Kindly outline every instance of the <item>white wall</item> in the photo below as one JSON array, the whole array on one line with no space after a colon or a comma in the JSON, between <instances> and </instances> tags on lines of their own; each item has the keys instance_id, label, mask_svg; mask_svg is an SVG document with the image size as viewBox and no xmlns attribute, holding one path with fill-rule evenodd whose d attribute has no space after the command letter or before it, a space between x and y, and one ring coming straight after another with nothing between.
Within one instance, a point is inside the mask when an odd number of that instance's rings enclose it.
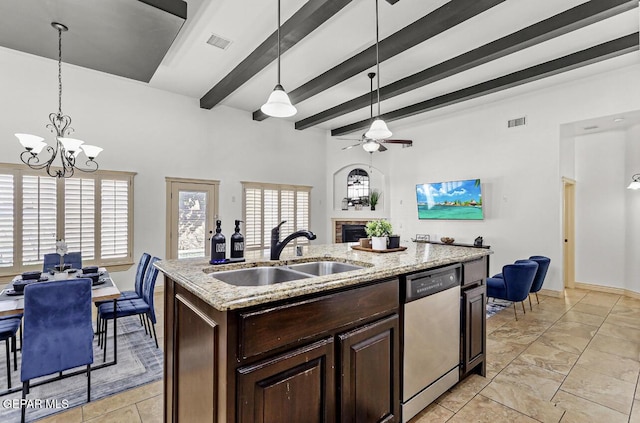
<instances>
[{"instance_id":1,"label":"white wall","mask_svg":"<svg viewBox=\"0 0 640 423\"><path fill-rule=\"evenodd\" d=\"M414 139L414 147L408 149L390 148L388 152L375 154L373 158L383 160L379 167L388 171L390 188L387 197L392 224L405 240L419 233L435 233L441 236L452 236L459 242L470 243L479 235L484 236L485 244L492 246L491 273L498 272L503 265L534 254L551 257L551 265L544 288L562 290L562 186L560 168L561 124L640 108L640 67L636 64L581 79L582 70L572 71L572 81L533 91L537 83L471 101L464 107L438 111L435 118L425 114L422 122L399 125L403 122L392 122L388 125L397 138ZM419 183L466 179L480 178L482 182L485 221L418 221L414 186ZM328 171L336 168L334 163L348 160L342 151L328 150ZM507 129L507 120L527 115L527 126ZM600 279L599 284L606 285L609 281ZM565 163L563 171L572 168Z\"/></svg>"},{"instance_id":2,"label":"white wall","mask_svg":"<svg viewBox=\"0 0 640 423\"><path fill-rule=\"evenodd\" d=\"M220 216L223 222L223 232L229 237L233 231L233 220L242 217L240 180L312 185L311 229L318 234L317 244L327 242L326 234L325 201L327 197L325 175L325 133L318 130L295 131L291 123L276 119L254 123L249 113L222 106L209 110L199 109L198 100L150 88L145 84L69 65L63 65L63 112L71 116L77 137L104 148L98 160L102 169L136 171L134 210L134 258L145 251L163 258L165 252L165 176L220 180ZM18 163L22 148L13 134L17 132L33 133L52 139L45 127L49 113L57 111L57 62L5 49L0 49L0 90L2 98L0 161ZM115 276L121 288L130 288L133 283L134 268Z\"/></svg>"},{"instance_id":3,"label":"white wall","mask_svg":"<svg viewBox=\"0 0 640 423\"><path fill-rule=\"evenodd\" d=\"M625 252L626 214L625 201L628 176L624 167L626 144L625 131L619 130L575 137L575 177L576 181L575 244L576 282L609 286L619 288L625 288Z\"/></svg>"},{"instance_id":4,"label":"white wall","mask_svg":"<svg viewBox=\"0 0 640 423\"><path fill-rule=\"evenodd\" d=\"M624 191L626 214L626 229L624 245L625 245L625 274L626 288L636 292L640 292L640 190L629 190L625 189ZM632 175L640 173L640 124L632 127L626 132L625 173L625 177L624 186L626 187L631 181Z\"/></svg>"}]
</instances>

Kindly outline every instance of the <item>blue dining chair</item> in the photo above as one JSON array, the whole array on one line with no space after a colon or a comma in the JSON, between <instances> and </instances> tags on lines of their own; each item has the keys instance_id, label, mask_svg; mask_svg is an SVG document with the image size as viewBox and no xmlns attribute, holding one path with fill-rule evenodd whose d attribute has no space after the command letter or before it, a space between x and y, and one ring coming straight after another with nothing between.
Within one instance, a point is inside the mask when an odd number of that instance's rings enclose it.
<instances>
[{"instance_id":1,"label":"blue dining chair","mask_svg":"<svg viewBox=\"0 0 640 423\"><path fill-rule=\"evenodd\" d=\"M17 370L17 357L16 334L21 325L21 317L14 317L10 316L7 318L0 319L0 341L5 341L8 389L11 389L11 355L10 351L13 351L14 370ZM10 341L12 345L10 346Z\"/></svg>"},{"instance_id":2,"label":"blue dining chair","mask_svg":"<svg viewBox=\"0 0 640 423\"><path fill-rule=\"evenodd\" d=\"M539 303L538 293L542 287L547 273L550 265L550 258L543 256L534 255L536 256L530 256L529 259L538 263L538 269L533 282L530 292L535 294L538 305ZM531 304L531 300L529 296L530 309L532 309Z\"/></svg>"},{"instance_id":3,"label":"blue dining chair","mask_svg":"<svg viewBox=\"0 0 640 423\"><path fill-rule=\"evenodd\" d=\"M102 336L102 340L99 339L99 343L102 342L103 352L103 361L106 361L106 340L108 328L108 320L118 319L129 316L138 315L143 315L145 323L145 333L147 322L150 326L149 335L153 329L152 337L155 339L156 347L158 347L157 337L155 329L156 317L154 307L154 293L155 285L158 274L158 270L153 264L161 259L153 257L150 261L144 278L142 298L125 300L116 302L115 307L113 302L109 302L99 305L98 312L100 316L101 326L99 332Z\"/></svg>"},{"instance_id":4,"label":"blue dining chair","mask_svg":"<svg viewBox=\"0 0 640 423\"><path fill-rule=\"evenodd\" d=\"M30 380L81 366L86 366L87 378L87 403L91 398L91 380L90 365L93 361L92 296L92 280L88 278L75 278L75 279L37 283L26 286L24 293L24 329L22 351L21 379L23 383L22 394L22 422L25 422L26 404L26 395L29 394Z\"/></svg>"},{"instance_id":5,"label":"blue dining chair","mask_svg":"<svg viewBox=\"0 0 640 423\"><path fill-rule=\"evenodd\" d=\"M151 255L145 252L141 257L137 267L134 283L134 291L122 291L120 297L118 297L118 301L129 299L136 299L142 297L144 276L148 267L151 257ZM96 319L96 328L100 329L100 314L97 312ZM101 301L94 303L98 308L101 304L113 302L111 299L106 301ZM140 321L143 325L142 317L140 315Z\"/></svg>"},{"instance_id":6,"label":"blue dining chair","mask_svg":"<svg viewBox=\"0 0 640 423\"><path fill-rule=\"evenodd\" d=\"M515 319L518 320L515 304L517 302L521 302L524 314L526 312L523 301L528 297L535 276L539 265L535 261L525 260L520 260L516 263L504 266L502 270L502 277L495 277L487 278L486 282L487 288L487 297L501 299L513 302Z\"/></svg>"},{"instance_id":7,"label":"blue dining chair","mask_svg":"<svg viewBox=\"0 0 640 423\"><path fill-rule=\"evenodd\" d=\"M55 267L60 265L60 256L56 253L49 253L44 255L43 272L47 273L54 269ZM64 255L63 263L69 265L74 269L82 269L82 257L80 252L71 252Z\"/></svg>"}]
</instances>

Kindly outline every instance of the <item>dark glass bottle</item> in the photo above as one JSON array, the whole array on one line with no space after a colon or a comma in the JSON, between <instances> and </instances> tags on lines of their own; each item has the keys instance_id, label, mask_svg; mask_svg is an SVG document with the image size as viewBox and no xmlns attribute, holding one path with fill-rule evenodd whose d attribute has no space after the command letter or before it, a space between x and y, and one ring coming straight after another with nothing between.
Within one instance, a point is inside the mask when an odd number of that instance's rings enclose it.
<instances>
[{"instance_id":1,"label":"dark glass bottle","mask_svg":"<svg viewBox=\"0 0 640 423\"><path fill-rule=\"evenodd\" d=\"M240 232L240 224L241 220L235 220L235 231L231 238L231 244L230 261L244 261L244 236Z\"/></svg>"},{"instance_id":2,"label":"dark glass bottle","mask_svg":"<svg viewBox=\"0 0 640 423\"><path fill-rule=\"evenodd\" d=\"M221 221L217 219L216 226L215 235L212 236L211 241L211 264L218 264L226 262L226 241L225 237L221 232Z\"/></svg>"}]
</instances>

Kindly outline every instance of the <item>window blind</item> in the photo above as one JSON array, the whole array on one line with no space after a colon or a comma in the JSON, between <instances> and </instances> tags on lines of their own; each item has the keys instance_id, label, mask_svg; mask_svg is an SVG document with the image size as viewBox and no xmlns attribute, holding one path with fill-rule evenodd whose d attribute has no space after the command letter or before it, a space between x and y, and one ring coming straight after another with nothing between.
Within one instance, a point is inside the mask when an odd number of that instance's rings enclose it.
<instances>
[{"instance_id":1,"label":"window blind","mask_svg":"<svg viewBox=\"0 0 640 423\"><path fill-rule=\"evenodd\" d=\"M95 257L95 204L96 200L95 191L95 181L92 179L65 179L64 201L65 225L64 238L67 243L69 251L77 251L81 252L83 260L93 260Z\"/></svg>"},{"instance_id":2,"label":"window blind","mask_svg":"<svg viewBox=\"0 0 640 423\"><path fill-rule=\"evenodd\" d=\"M0 174L0 267L10 267L14 265L14 255L13 251L14 237L14 174Z\"/></svg>"},{"instance_id":3,"label":"window blind","mask_svg":"<svg viewBox=\"0 0 640 423\"><path fill-rule=\"evenodd\" d=\"M102 202L101 207L101 258L114 258L127 256L128 252L128 182L121 180L102 180L101 189Z\"/></svg>"},{"instance_id":4,"label":"window blind","mask_svg":"<svg viewBox=\"0 0 640 423\"><path fill-rule=\"evenodd\" d=\"M48 176L44 177L38 176L24 175L22 179L22 201L23 205L22 224L22 265L34 264L42 262L45 253L55 252L56 235L57 231L57 192L56 179Z\"/></svg>"}]
</instances>

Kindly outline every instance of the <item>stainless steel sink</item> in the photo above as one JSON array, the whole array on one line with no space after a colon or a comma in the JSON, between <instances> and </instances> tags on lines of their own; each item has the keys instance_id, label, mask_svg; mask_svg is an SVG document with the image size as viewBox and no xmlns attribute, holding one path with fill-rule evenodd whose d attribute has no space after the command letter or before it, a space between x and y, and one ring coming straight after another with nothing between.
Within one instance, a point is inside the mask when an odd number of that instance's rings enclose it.
<instances>
[{"instance_id":1,"label":"stainless steel sink","mask_svg":"<svg viewBox=\"0 0 640 423\"><path fill-rule=\"evenodd\" d=\"M254 286L269 285L284 282L307 278L311 277L311 275L282 267L274 267L265 266L261 267L255 267L235 270L215 272L211 273L211 276L224 282L236 286Z\"/></svg>"},{"instance_id":2,"label":"stainless steel sink","mask_svg":"<svg viewBox=\"0 0 640 423\"><path fill-rule=\"evenodd\" d=\"M293 264L287 266L291 269L317 276L327 275L361 269L364 267L360 266L341 262L331 261L320 261L316 262L312 262Z\"/></svg>"}]
</instances>

